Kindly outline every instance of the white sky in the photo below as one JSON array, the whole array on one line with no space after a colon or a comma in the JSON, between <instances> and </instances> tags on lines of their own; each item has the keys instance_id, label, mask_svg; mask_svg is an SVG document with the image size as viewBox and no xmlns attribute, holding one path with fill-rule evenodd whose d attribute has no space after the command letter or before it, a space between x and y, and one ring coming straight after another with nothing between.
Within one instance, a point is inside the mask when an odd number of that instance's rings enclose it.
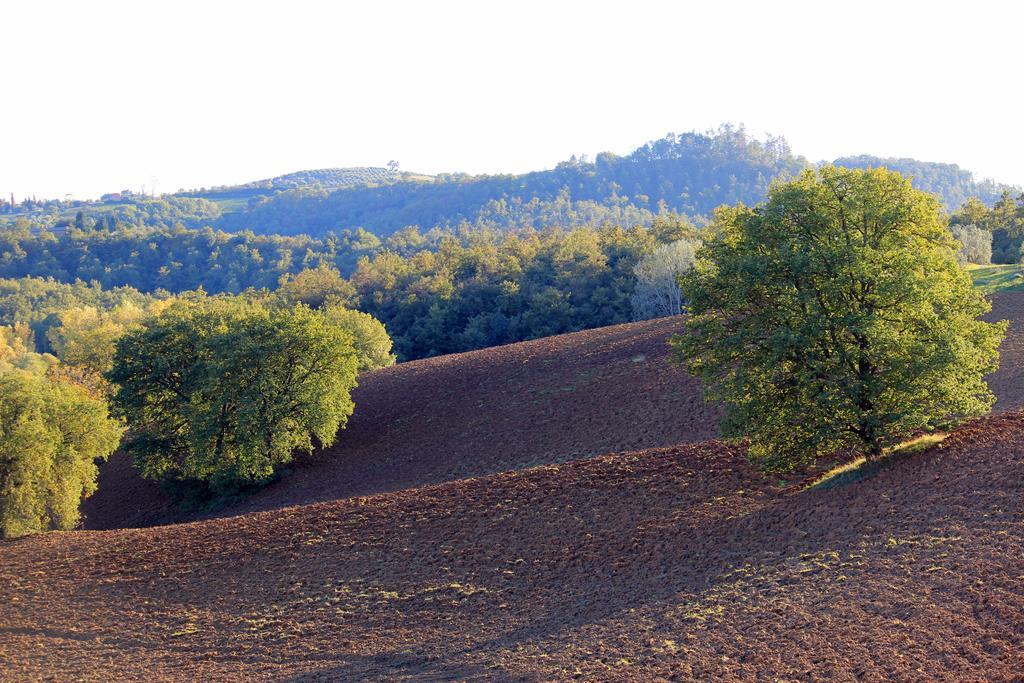
<instances>
[{"instance_id":1,"label":"white sky","mask_svg":"<svg viewBox=\"0 0 1024 683\"><path fill-rule=\"evenodd\" d=\"M745 123L750 132L780 134L811 161L861 153L955 162L981 176L1024 185L1024 136L1020 131L1023 4L1010 2L725 2L487 2L187 2L60 2L9 0L0 11L0 194L88 197L158 181L158 191L241 182L308 168L386 164L392 158L414 171L517 172L548 168L572 155L607 150L622 154L670 131L706 130L724 122Z\"/></svg>"}]
</instances>

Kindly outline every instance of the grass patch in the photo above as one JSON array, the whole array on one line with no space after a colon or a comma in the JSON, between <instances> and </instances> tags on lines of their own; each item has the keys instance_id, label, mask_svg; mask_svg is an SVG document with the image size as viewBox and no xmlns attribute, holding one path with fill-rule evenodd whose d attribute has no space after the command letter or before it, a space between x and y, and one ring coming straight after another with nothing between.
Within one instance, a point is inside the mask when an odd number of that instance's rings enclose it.
<instances>
[{"instance_id":1,"label":"grass patch","mask_svg":"<svg viewBox=\"0 0 1024 683\"><path fill-rule=\"evenodd\" d=\"M1024 290L1024 272L1019 264L993 265L972 265L966 266L972 278L974 287L987 294L999 291L1019 291Z\"/></svg>"},{"instance_id":2,"label":"grass patch","mask_svg":"<svg viewBox=\"0 0 1024 683\"><path fill-rule=\"evenodd\" d=\"M805 488L813 490L827 490L847 485L874 475L879 471L908 456L925 450L945 439L948 434L940 432L930 434L926 434L891 447L886 450L882 457L875 461L869 462L863 457L859 457L851 461L833 468Z\"/></svg>"}]
</instances>

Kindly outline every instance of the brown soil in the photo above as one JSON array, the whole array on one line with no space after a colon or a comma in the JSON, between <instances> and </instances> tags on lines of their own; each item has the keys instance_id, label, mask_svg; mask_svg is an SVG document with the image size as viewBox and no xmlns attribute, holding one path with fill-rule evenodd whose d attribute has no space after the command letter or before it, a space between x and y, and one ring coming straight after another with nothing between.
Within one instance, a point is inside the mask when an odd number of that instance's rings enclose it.
<instances>
[{"instance_id":1,"label":"brown soil","mask_svg":"<svg viewBox=\"0 0 1024 683\"><path fill-rule=\"evenodd\" d=\"M692 382L664 364L664 338L679 322L669 320L612 328L397 367L365 377L360 405L374 408L358 414L336 449L309 459L272 487L229 517L147 528L53 533L0 543L0 680L841 680L1024 680L1024 636L1024 411L1005 413L969 423L933 449L906 457L866 479L828 491L806 490L761 476L746 462L741 448L706 439L719 413L703 405ZM117 494L91 504L91 519L123 524L170 521L176 515L154 491L115 463L102 483ZM991 381L1004 411L1022 405L1018 379L1023 338L1017 323L1004 348L1003 367ZM1024 321L1024 296L997 298L995 315Z\"/></svg>"},{"instance_id":2,"label":"brown soil","mask_svg":"<svg viewBox=\"0 0 1024 683\"><path fill-rule=\"evenodd\" d=\"M721 412L717 406L705 404L698 383L668 362L666 340L682 326L679 317L604 328L490 349L408 363L363 375L354 396L357 411L334 447L300 459L280 481L240 504L219 509L216 517L403 489L620 451L667 446L715 438ZM101 469L98 493L84 503L85 528L104 529L146 526L199 519L204 515L177 510L157 486L140 478L124 456L117 454ZM1024 407L1024 293L996 295L991 318L1014 321L1004 346L1002 367L989 381L998 398L997 411Z\"/></svg>"},{"instance_id":3,"label":"brown soil","mask_svg":"<svg viewBox=\"0 0 1024 683\"><path fill-rule=\"evenodd\" d=\"M740 450L713 442L602 457L397 492L214 520L136 530L53 533L0 544L0 676L12 681L44 677L91 680L808 680L1011 680L1024 666L1024 413L1014 412L972 423L930 451L919 453L859 482L825 492L778 488L748 467Z\"/></svg>"},{"instance_id":4,"label":"brown soil","mask_svg":"<svg viewBox=\"0 0 1024 683\"><path fill-rule=\"evenodd\" d=\"M390 491L625 450L665 446L713 438L717 432L719 408L705 404L697 382L668 363L666 339L680 328L681 319L665 319L600 329L490 349L408 363L363 375L354 396L356 412L334 447L300 460L282 479L240 505L217 511L219 516ZM87 528L98 529L143 526L197 518L174 510L157 486L138 478L128 459L117 455L101 469L98 492L83 507Z\"/></svg>"}]
</instances>

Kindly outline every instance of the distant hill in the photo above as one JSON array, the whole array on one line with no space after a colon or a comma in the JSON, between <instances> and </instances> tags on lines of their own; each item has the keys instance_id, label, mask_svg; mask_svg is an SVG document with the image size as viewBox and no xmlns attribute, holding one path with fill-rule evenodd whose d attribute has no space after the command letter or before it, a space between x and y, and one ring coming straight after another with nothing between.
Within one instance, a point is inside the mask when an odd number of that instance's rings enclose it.
<instances>
[{"instance_id":1,"label":"distant hill","mask_svg":"<svg viewBox=\"0 0 1024 683\"><path fill-rule=\"evenodd\" d=\"M725 125L714 131L671 134L646 144L624 156L603 151L593 159L572 157L550 169L515 175L419 174L381 167L334 168L302 171L237 185L197 189L159 198L154 201L207 200L216 206L194 206L194 216L175 207L158 212L151 208L140 212L138 225L148 225L169 215L186 227L207 226L227 231L251 230L255 233L322 236L360 227L383 238L412 224L426 230L463 224L501 228L613 224L625 226L652 223L654 216L667 210L701 220L720 205L741 202L751 205L762 201L773 179L790 177L813 164L792 151L783 137L753 138L742 128ZM957 165L861 155L835 159L834 164L858 168L883 166L912 177L915 187L938 195L949 212L974 195L990 206L1008 186L977 178ZM47 201L26 203L27 211L43 226L60 228L73 222L78 211L91 215L114 211L111 220L125 215L131 223L130 207L155 200L126 193L113 193L100 203ZM0 217L19 214L25 208L0 202ZM162 214L151 220L147 214Z\"/></svg>"},{"instance_id":2,"label":"distant hill","mask_svg":"<svg viewBox=\"0 0 1024 683\"><path fill-rule=\"evenodd\" d=\"M751 139L742 128L725 126L712 133L672 134L643 146L626 156L603 152L593 160L573 158L551 169L519 175L472 176L455 173L372 186L356 186L331 190L321 187L289 189L222 218L219 227L231 230L248 229L261 232L322 234L327 231L359 226L382 236L412 224L425 228L469 222L499 227L565 225L608 222L626 225L650 222L655 214L667 210L694 216L707 216L717 205L761 201L773 177L793 175L808 165L804 158L793 155L783 138Z\"/></svg>"},{"instance_id":3,"label":"distant hill","mask_svg":"<svg viewBox=\"0 0 1024 683\"><path fill-rule=\"evenodd\" d=\"M971 172L949 163L924 162L908 158L883 158L867 155L838 158L833 164L850 168L871 168L884 167L898 172L913 179L913 185L918 189L933 193L940 197L947 210L951 211L959 207L970 197L977 197L990 206L998 200L1002 192L1007 186L999 184L989 179L977 181Z\"/></svg>"},{"instance_id":4,"label":"distant hill","mask_svg":"<svg viewBox=\"0 0 1024 683\"><path fill-rule=\"evenodd\" d=\"M383 237L411 224L425 229L466 223L496 227L538 227L604 223L626 225L650 223L655 214L667 210L697 218L706 217L719 205L762 202L772 179L792 176L811 164L803 157L793 154L784 138L753 139L741 128L724 126L713 132L673 134L649 143L624 156L604 152L592 160L573 158L551 169L518 175L491 175L387 176L385 169L362 169L382 172L379 176L350 169L295 173L270 188L282 188L235 211L226 210L217 227L228 230L252 230L256 232L317 235L359 226ZM1006 186L988 180L976 181L971 173L953 164L859 156L836 159L834 164L858 168L883 166L912 177L915 187L938 195L948 212L958 207L969 197L976 196L991 205Z\"/></svg>"},{"instance_id":5,"label":"distant hill","mask_svg":"<svg viewBox=\"0 0 1024 683\"><path fill-rule=\"evenodd\" d=\"M351 167L347 168L332 168L300 171L266 179L254 181L238 185L222 186L179 192L178 196L207 198L212 200L270 195L289 190L313 186L317 186L329 190L359 186L391 183L416 179L429 179L429 176L402 172L395 169L380 167Z\"/></svg>"}]
</instances>

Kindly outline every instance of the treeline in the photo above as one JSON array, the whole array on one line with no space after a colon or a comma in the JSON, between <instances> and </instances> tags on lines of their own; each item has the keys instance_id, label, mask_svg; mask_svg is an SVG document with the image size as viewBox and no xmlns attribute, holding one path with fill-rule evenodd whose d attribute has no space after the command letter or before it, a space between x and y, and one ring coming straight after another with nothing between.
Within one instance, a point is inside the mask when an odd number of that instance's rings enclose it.
<instances>
[{"instance_id":1,"label":"treeline","mask_svg":"<svg viewBox=\"0 0 1024 683\"><path fill-rule=\"evenodd\" d=\"M696 236L696 228L682 216L664 214L654 217L650 229L644 226L532 230L471 229L422 233L413 227L398 231L383 242L363 231L324 238L239 235L202 231L127 229L111 232L70 230L62 234L0 233L0 302L0 324L27 323L42 341L59 311L75 305L111 309L126 303L139 308L177 293L200 289L210 293L285 290L296 300L317 305L330 295L385 322L402 360L468 350L631 320L638 262L658 245Z\"/></svg>"},{"instance_id":2,"label":"treeline","mask_svg":"<svg viewBox=\"0 0 1024 683\"><path fill-rule=\"evenodd\" d=\"M328 263L345 273L351 273L360 257L374 253L388 244L361 229L315 239L305 236L256 235L252 233L230 234L210 229L190 230L180 226L172 228L124 227L110 230L89 226L80 229L73 227L61 232L34 231L23 225L0 230L0 278L47 277L66 282L80 280L98 283L105 288L129 286L146 293L162 289L174 292L203 288L210 293L243 291L248 288L275 288L282 275ZM399 234L391 243L398 249L403 243Z\"/></svg>"},{"instance_id":3,"label":"treeline","mask_svg":"<svg viewBox=\"0 0 1024 683\"><path fill-rule=\"evenodd\" d=\"M274 291L280 287L311 286L383 321L394 339L396 351L403 360L474 349L628 321L650 306L638 304L638 281L654 283L653 266L670 273L672 264L653 260L640 272L637 265L659 247L698 234L693 225L682 216L665 212L651 217L651 226L585 225L569 229L467 226L454 230L404 228L383 240L363 230L320 238L221 233L208 230L126 228L112 231L71 229L59 234L24 230L0 232L0 276L13 279L0 284L0 323L29 322L41 340L58 304L47 304L39 280L19 280L27 276L51 278L52 297L59 302L77 298L89 306L96 297L131 299L133 305L200 288L210 293L256 290ZM991 209L973 198L951 217L955 236L964 243L963 261L1018 262L1024 234L1024 201L1005 192ZM670 302L675 293L671 277L651 289ZM686 259L684 248L671 250L671 259ZM95 285L56 286L78 280ZM317 295L306 301L316 306Z\"/></svg>"}]
</instances>

